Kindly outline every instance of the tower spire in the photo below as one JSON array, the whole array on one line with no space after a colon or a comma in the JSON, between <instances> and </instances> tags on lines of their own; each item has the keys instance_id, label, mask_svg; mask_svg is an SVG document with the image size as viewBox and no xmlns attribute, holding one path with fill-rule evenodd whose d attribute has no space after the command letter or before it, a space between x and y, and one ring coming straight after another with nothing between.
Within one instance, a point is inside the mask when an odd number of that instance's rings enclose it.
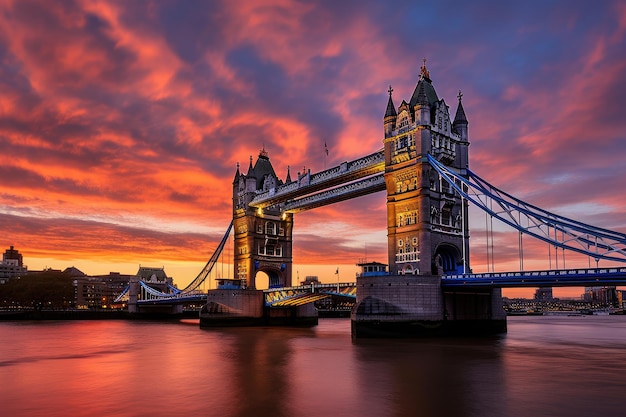
<instances>
[{"instance_id":1,"label":"tower spire","mask_svg":"<svg viewBox=\"0 0 626 417\"><path fill-rule=\"evenodd\" d=\"M458 100L458 105L457 109L453 123L453 126L459 125L464 123L466 126L468 122L462 104L462 100L463 94L460 89L459 92L457 96Z\"/></svg>"},{"instance_id":2,"label":"tower spire","mask_svg":"<svg viewBox=\"0 0 626 417\"><path fill-rule=\"evenodd\" d=\"M426 67L426 58L423 58L423 64L421 68L420 69L420 75L421 77L430 81L430 75L429 71Z\"/></svg>"},{"instance_id":3,"label":"tower spire","mask_svg":"<svg viewBox=\"0 0 626 417\"><path fill-rule=\"evenodd\" d=\"M250 159L248 171L246 175L248 178L254 177L254 169L252 163L253 159L252 155L250 155Z\"/></svg>"},{"instance_id":4,"label":"tower spire","mask_svg":"<svg viewBox=\"0 0 626 417\"><path fill-rule=\"evenodd\" d=\"M397 113L392 99L392 95L393 89L390 84L388 91L389 95L389 97L386 110L384 117L384 118L397 116Z\"/></svg>"},{"instance_id":5,"label":"tower spire","mask_svg":"<svg viewBox=\"0 0 626 417\"><path fill-rule=\"evenodd\" d=\"M236 165L237 167L236 171L233 181L234 184L239 182L240 176L240 165L238 161Z\"/></svg>"}]
</instances>

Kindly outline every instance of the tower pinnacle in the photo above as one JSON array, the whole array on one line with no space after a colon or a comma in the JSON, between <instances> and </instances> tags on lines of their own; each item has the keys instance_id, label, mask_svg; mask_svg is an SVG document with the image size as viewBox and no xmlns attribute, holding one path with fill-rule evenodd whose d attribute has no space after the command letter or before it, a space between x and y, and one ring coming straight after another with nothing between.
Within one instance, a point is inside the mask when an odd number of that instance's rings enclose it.
<instances>
[{"instance_id":1,"label":"tower pinnacle","mask_svg":"<svg viewBox=\"0 0 626 417\"><path fill-rule=\"evenodd\" d=\"M389 95L389 97L387 107L385 113L384 118L397 116L397 113L392 99L392 95L393 89L390 84L388 91Z\"/></svg>"},{"instance_id":2,"label":"tower pinnacle","mask_svg":"<svg viewBox=\"0 0 626 417\"><path fill-rule=\"evenodd\" d=\"M420 76L425 79L430 80L430 75L429 71L426 67L426 58L423 58L423 64L421 68L420 69Z\"/></svg>"}]
</instances>

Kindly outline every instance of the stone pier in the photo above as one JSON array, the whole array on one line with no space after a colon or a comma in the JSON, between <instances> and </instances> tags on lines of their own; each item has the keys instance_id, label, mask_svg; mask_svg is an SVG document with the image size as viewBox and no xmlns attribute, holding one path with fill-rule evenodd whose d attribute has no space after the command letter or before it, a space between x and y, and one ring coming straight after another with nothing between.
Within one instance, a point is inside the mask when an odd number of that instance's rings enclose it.
<instances>
[{"instance_id":1,"label":"stone pier","mask_svg":"<svg viewBox=\"0 0 626 417\"><path fill-rule=\"evenodd\" d=\"M506 316L502 307L500 290L490 290L466 292L449 292L442 289L440 276L390 275L357 277L357 302L351 314L352 338L385 337L411 337L434 336L474 335L494 334L506 332Z\"/></svg>"}]
</instances>

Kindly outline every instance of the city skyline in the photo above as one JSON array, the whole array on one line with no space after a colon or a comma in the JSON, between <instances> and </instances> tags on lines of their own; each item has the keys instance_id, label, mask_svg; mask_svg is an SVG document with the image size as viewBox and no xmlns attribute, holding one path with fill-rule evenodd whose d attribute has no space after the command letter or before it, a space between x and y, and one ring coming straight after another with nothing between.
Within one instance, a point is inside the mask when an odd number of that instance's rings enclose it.
<instances>
[{"instance_id":1,"label":"city skyline","mask_svg":"<svg viewBox=\"0 0 626 417\"><path fill-rule=\"evenodd\" d=\"M367 1L305 4L284 0L233 5L227 2L148 2L80 1L57 4L35 1L2 2L0 17L0 133L1 157L0 222L5 247L16 246L30 269L76 267L89 274L129 273L139 265L163 266L181 287L194 278L216 247L232 216L232 181L238 162L244 170L264 147L280 179L309 167L313 173L382 148L384 113L390 84L396 106L411 97L424 57L437 92L454 111L460 89L469 124L470 168L499 188L540 207L596 226L626 232L623 188L626 120L620 112L626 99L626 5L616 2L526 2L522 4L439 2L428 6L399 1L392 6ZM376 194L296 215L294 230L294 282L316 274L323 280L352 280L360 258L386 262L386 214L384 193ZM495 270L518 268L517 233L495 226ZM472 219L471 265L476 272L486 271L485 216L476 212ZM545 269L556 260L544 243L524 241L524 268ZM568 255L566 261L572 266L587 266L588 260Z\"/></svg>"}]
</instances>

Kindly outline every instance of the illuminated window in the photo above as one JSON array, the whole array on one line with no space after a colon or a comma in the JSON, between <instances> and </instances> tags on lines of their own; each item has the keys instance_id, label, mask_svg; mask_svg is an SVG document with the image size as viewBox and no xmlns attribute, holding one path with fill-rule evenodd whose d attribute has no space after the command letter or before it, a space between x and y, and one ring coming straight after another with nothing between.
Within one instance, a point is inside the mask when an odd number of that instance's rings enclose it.
<instances>
[{"instance_id":1,"label":"illuminated window","mask_svg":"<svg viewBox=\"0 0 626 417\"><path fill-rule=\"evenodd\" d=\"M268 235L276 235L276 224L273 222L267 222L265 228L265 233Z\"/></svg>"}]
</instances>

